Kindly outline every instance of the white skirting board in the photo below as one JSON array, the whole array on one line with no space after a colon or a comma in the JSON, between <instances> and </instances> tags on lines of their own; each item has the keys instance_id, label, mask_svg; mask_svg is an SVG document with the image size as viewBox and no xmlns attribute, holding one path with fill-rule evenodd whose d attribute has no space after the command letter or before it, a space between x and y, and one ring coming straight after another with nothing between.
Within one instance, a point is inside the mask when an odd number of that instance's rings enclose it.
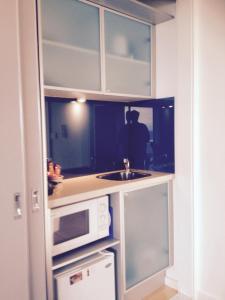
<instances>
[{"instance_id":1,"label":"white skirting board","mask_svg":"<svg viewBox=\"0 0 225 300\"><path fill-rule=\"evenodd\" d=\"M191 298L187 296L180 293L179 294L178 281L170 277L166 276L165 279L165 285L178 291L178 294L177 294L170 299L173 300L192 300Z\"/></svg>"},{"instance_id":2,"label":"white skirting board","mask_svg":"<svg viewBox=\"0 0 225 300\"><path fill-rule=\"evenodd\" d=\"M165 285L178 291L178 294L171 298L171 300L221 300L223 299L218 299L214 296L208 294L208 293L201 291L199 291L198 290L196 299L192 299L189 297L183 294L179 293L179 286L178 281L170 277L166 276L165 279Z\"/></svg>"},{"instance_id":3,"label":"white skirting board","mask_svg":"<svg viewBox=\"0 0 225 300\"><path fill-rule=\"evenodd\" d=\"M202 291L198 291L197 294L197 300L223 300L221 299L223 298L219 299L214 296L208 294Z\"/></svg>"},{"instance_id":4,"label":"white skirting board","mask_svg":"<svg viewBox=\"0 0 225 300\"><path fill-rule=\"evenodd\" d=\"M164 285L165 275L165 271L160 271L160 272L138 284L133 288L131 288L127 291L126 291L124 296L124 300L140 300L152 293Z\"/></svg>"},{"instance_id":5,"label":"white skirting board","mask_svg":"<svg viewBox=\"0 0 225 300\"><path fill-rule=\"evenodd\" d=\"M177 280L174 279L170 277L166 276L165 279L165 285L176 290L178 290L178 284Z\"/></svg>"}]
</instances>

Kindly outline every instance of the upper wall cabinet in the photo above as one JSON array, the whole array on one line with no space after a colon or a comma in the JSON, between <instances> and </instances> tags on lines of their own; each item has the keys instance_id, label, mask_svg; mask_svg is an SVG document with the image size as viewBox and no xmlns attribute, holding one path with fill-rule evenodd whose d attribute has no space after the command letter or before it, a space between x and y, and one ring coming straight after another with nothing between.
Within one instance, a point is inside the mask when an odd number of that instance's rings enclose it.
<instances>
[{"instance_id":1,"label":"upper wall cabinet","mask_svg":"<svg viewBox=\"0 0 225 300\"><path fill-rule=\"evenodd\" d=\"M116 96L126 97L147 98L151 98L151 25L100 6L85 1L71 0L42 0L41 10L42 18L42 48L43 58L45 91L52 90L51 94L46 93L47 96L68 96L68 92L72 92L76 97L76 91L82 92L87 96L91 95L91 99L100 99L100 96L107 96L112 98Z\"/></svg>"},{"instance_id":2,"label":"upper wall cabinet","mask_svg":"<svg viewBox=\"0 0 225 300\"><path fill-rule=\"evenodd\" d=\"M100 67L100 37L99 10L97 7L89 5L73 0L42 0L43 43L44 82L46 85L70 88L75 88L91 90L101 90Z\"/></svg>"},{"instance_id":3,"label":"upper wall cabinet","mask_svg":"<svg viewBox=\"0 0 225 300\"><path fill-rule=\"evenodd\" d=\"M107 11L105 13L105 38L106 60L105 59L106 67L106 91L116 93L140 95L150 96L151 87L150 86L150 74L151 68L150 64L151 42L151 33L150 26L129 18Z\"/></svg>"}]
</instances>

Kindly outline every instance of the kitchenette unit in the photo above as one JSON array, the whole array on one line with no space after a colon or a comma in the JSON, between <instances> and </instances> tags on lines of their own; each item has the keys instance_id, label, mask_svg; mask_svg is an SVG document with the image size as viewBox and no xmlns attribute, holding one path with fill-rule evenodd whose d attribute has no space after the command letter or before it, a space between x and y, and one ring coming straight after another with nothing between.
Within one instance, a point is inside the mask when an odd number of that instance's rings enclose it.
<instances>
[{"instance_id":1,"label":"kitchenette unit","mask_svg":"<svg viewBox=\"0 0 225 300\"><path fill-rule=\"evenodd\" d=\"M172 175L168 173L158 173L150 170L174 172L173 110L174 106L173 99L154 99L155 37L154 25L110 8L86 1L60 1L44 0L39 2L40 38L40 51L43 64L43 73L47 130L47 145L48 157L60 164L64 180L56 186L49 197L47 218L48 288L49 299L63 299L61 287L58 274L70 272L74 265L75 271L78 264L99 253L110 251L115 259L115 281L114 288L117 299L140 299L164 284L165 270L173 264L172 195ZM83 300L92 299L91 277L93 276L91 270L88 278L78 272L75 281L69 285L65 293L68 300L72 298L74 288L74 297L82 291L74 286L86 286L90 293L80 296ZM132 170L120 171L122 160L129 157ZM171 126L171 141L166 141L167 129ZM96 277L95 281L101 280L104 287L107 281Z\"/></svg>"}]
</instances>

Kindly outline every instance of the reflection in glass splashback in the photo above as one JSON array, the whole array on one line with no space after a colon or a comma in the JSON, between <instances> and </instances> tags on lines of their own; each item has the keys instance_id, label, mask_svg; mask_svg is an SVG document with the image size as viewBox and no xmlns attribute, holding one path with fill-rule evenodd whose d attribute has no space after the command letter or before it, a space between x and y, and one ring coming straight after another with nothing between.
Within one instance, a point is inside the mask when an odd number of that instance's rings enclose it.
<instances>
[{"instance_id":1,"label":"reflection in glass splashback","mask_svg":"<svg viewBox=\"0 0 225 300\"><path fill-rule=\"evenodd\" d=\"M46 97L46 104L47 134L48 157L62 166L62 174L67 177L71 177L103 172L123 169L123 158L128 158L130 161L131 168L147 170L153 170L167 172L174 172L174 99L170 98L159 100L148 100L129 103L120 103L101 101L88 101L83 104L72 101Z\"/></svg>"}]
</instances>

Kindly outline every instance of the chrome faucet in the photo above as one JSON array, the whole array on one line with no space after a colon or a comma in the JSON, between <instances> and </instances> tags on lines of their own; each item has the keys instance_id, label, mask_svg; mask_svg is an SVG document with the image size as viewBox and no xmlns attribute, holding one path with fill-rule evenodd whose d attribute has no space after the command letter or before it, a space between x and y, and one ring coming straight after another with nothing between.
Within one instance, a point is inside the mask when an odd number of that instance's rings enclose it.
<instances>
[{"instance_id":1,"label":"chrome faucet","mask_svg":"<svg viewBox=\"0 0 225 300\"><path fill-rule=\"evenodd\" d=\"M129 173L130 171L130 163L128 159L129 158L124 158L123 161L125 168L126 173Z\"/></svg>"}]
</instances>

